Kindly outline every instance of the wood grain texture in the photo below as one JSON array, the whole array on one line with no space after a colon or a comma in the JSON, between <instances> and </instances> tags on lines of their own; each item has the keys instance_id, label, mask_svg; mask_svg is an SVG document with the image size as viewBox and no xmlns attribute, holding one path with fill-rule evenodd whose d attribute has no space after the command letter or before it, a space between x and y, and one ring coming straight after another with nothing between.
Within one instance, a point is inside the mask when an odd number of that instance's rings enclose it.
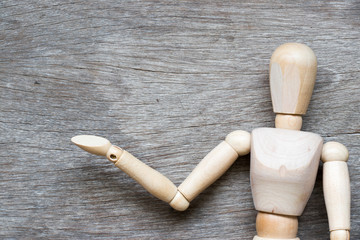
<instances>
[{"instance_id":1,"label":"wood grain texture","mask_svg":"<svg viewBox=\"0 0 360 240\"><path fill-rule=\"evenodd\" d=\"M250 174L252 193L255 209L262 212L294 216L301 216L313 190L317 175L321 152L323 139L317 134L301 131L276 128L258 128L252 131L251 146L251 163ZM286 239L291 237L282 237Z\"/></svg>"},{"instance_id":2,"label":"wood grain texture","mask_svg":"<svg viewBox=\"0 0 360 240\"><path fill-rule=\"evenodd\" d=\"M203 157L231 132L240 129L248 131L258 127L273 127L274 123L268 79L269 60L276 47L285 42L302 42L312 48L318 59L317 81L308 111L303 120L303 130L320 134L326 142L333 140L344 144L350 151L349 166L352 196L352 239L360 239L360 165L359 161L360 73L360 1L307 1L301 4L284 1L47 1L5 1L0 2L0 196L0 238L29 239L39 238L48 239L114 239L251 239L255 234L255 210L252 201L249 179L249 156L239 158L224 176L196 198L186 212L179 212L148 194L144 189L102 157L90 155L70 143L70 138L79 134L92 134L107 137L112 143L122 147L179 185ZM328 224L322 190L322 165L320 167L314 191L303 214L299 219L299 238L304 239L328 239Z\"/></svg>"},{"instance_id":3,"label":"wood grain texture","mask_svg":"<svg viewBox=\"0 0 360 240\"><path fill-rule=\"evenodd\" d=\"M302 115L306 114L307 109L310 102L316 79L317 67L317 62L315 54L309 47L304 44L298 43L285 43L277 48L272 55L270 62L269 76L270 82L270 88L274 112L285 114L295 114Z\"/></svg>"}]
</instances>

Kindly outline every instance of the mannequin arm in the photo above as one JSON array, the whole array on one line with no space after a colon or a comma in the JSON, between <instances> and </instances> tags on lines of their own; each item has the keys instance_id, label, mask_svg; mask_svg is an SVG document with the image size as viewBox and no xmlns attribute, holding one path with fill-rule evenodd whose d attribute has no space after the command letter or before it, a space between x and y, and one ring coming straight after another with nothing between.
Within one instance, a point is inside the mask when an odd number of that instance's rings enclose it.
<instances>
[{"instance_id":1,"label":"mannequin arm","mask_svg":"<svg viewBox=\"0 0 360 240\"><path fill-rule=\"evenodd\" d=\"M232 164L238 157L248 154L250 150L250 133L243 131L234 131L227 136L225 140L212 150L198 165L183 183L177 188L170 180L160 173L139 160L128 152L110 143L107 139L100 137L88 135L82 135L71 138L72 142L84 150L90 153L107 157L109 161L113 162L115 166L122 170L146 189L150 193L157 198L170 204L170 206L179 211L183 211L188 208L189 202L220 177Z\"/></svg>"},{"instance_id":2,"label":"mannequin arm","mask_svg":"<svg viewBox=\"0 0 360 240\"><path fill-rule=\"evenodd\" d=\"M84 150L90 153L106 157L110 161L117 167L123 171L146 189L151 194L161 200L170 203L174 198L176 196L177 190L176 186L166 177L141 161L128 152L112 144L106 139L101 137L89 135L80 135L72 138L71 141ZM183 198L178 200L177 203L172 205L173 208L178 209L182 209L190 204Z\"/></svg>"},{"instance_id":3,"label":"mannequin arm","mask_svg":"<svg viewBox=\"0 0 360 240\"><path fill-rule=\"evenodd\" d=\"M346 161L348 160L348 151L344 145L336 142L328 142L323 147L321 159L324 163L323 168L323 187L326 206L328 217L330 233L330 240L349 240L350 236L349 232L350 228L350 203L351 199L350 192L350 182L348 168Z\"/></svg>"},{"instance_id":4,"label":"mannequin arm","mask_svg":"<svg viewBox=\"0 0 360 240\"><path fill-rule=\"evenodd\" d=\"M238 157L248 154L250 151L250 142L251 136L247 131L235 131L227 135L226 139L217 146L209 153L204 157L191 173L178 188L177 196L173 200L174 204L177 202L177 198L182 196L186 198L188 202L190 202L203 191L225 173L227 169L231 166ZM186 210L187 207L181 210ZM172 202L170 204L172 207Z\"/></svg>"}]
</instances>

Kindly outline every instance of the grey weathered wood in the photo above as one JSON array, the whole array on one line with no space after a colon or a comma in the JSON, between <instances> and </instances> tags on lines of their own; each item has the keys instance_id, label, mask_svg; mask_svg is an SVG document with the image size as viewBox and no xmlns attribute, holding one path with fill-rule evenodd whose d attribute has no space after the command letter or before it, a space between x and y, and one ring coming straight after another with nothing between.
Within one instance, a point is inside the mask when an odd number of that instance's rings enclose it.
<instances>
[{"instance_id":1,"label":"grey weathered wood","mask_svg":"<svg viewBox=\"0 0 360 240\"><path fill-rule=\"evenodd\" d=\"M303 130L320 133L326 141L335 140L343 143L349 148L352 197L352 239L360 239L360 165L359 161L360 73L360 1L307 1L303 3L254 1L0 1L0 12L0 237L20 239L47 238L62 238L85 239L91 238L162 239L251 239L255 233L255 211L252 201L249 183L249 157L241 157L223 177L196 199L188 211L181 213L173 211L167 205L151 196L131 179L102 158L90 155L70 144L69 138L78 134L94 134L103 136L126 149L167 176L177 185L181 183L202 157L230 132L237 129L249 130L257 127L274 126L268 81L268 64L272 51L280 44L293 41L307 43L318 56L318 78L311 104L304 120ZM303 239L328 239L328 228L321 184L321 167L314 191L300 222L298 235Z\"/></svg>"}]
</instances>

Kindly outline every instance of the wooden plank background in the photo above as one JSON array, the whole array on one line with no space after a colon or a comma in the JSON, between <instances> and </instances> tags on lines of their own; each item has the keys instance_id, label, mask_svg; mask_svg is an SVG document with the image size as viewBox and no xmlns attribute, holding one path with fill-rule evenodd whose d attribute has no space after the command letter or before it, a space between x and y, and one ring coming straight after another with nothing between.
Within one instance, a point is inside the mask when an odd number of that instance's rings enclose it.
<instances>
[{"instance_id":1,"label":"wooden plank background","mask_svg":"<svg viewBox=\"0 0 360 240\"><path fill-rule=\"evenodd\" d=\"M352 239L360 239L360 165L359 161L360 105L360 1L305 1L298 3L291 1L85 1L12 1L2 0L0 7L0 238L6 239L251 239L255 234L255 212L249 182L249 157L241 157L224 176L197 198L186 212L177 212L153 197L105 159L88 154L70 143L70 137L79 134L93 134L103 136L132 153L168 177L177 185L181 183L203 157L233 130L241 129L249 131L257 127L272 127L274 123L268 83L268 65L271 54L278 45L287 42L301 42L311 46L318 58L317 82L308 112L304 119L303 130L319 133L326 141L335 140L345 144L349 148L350 156L349 162L352 194ZM328 225L322 190L321 165L314 192L299 222L299 238L304 239L328 239Z\"/></svg>"}]
</instances>

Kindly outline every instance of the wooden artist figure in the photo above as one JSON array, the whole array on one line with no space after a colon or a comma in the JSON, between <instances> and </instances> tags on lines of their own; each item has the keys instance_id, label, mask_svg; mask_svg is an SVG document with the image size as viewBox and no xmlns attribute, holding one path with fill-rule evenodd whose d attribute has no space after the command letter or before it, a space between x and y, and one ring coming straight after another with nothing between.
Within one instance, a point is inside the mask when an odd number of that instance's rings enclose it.
<instances>
[{"instance_id":1,"label":"wooden artist figure","mask_svg":"<svg viewBox=\"0 0 360 240\"><path fill-rule=\"evenodd\" d=\"M123 149L113 145L107 140L98 136L81 135L72 138L72 142L86 151L95 154L105 156L118 167L139 183L148 191L156 197L168 203L176 210L183 211L187 209L190 202L215 181L228 169L239 156L247 155L251 150L251 163L250 172L252 193L255 207L258 212L256 220L257 235L253 240L297 239L298 221L297 217L301 215L312 192L314 186L320 159L324 162L323 169L323 185L325 200L328 216L331 240L349 239L350 221L350 182L347 164L348 152L345 146L336 142L329 142L323 145L323 140L318 134L301 131L302 117L306 112L312 93L316 78L317 66L316 56L310 48L305 45L296 43L286 43L276 49L271 58L270 65L270 84L273 107L276 114L275 128L262 128L254 129L251 134L241 130L232 132L201 161L178 188L169 179L145 164Z\"/></svg>"}]
</instances>

